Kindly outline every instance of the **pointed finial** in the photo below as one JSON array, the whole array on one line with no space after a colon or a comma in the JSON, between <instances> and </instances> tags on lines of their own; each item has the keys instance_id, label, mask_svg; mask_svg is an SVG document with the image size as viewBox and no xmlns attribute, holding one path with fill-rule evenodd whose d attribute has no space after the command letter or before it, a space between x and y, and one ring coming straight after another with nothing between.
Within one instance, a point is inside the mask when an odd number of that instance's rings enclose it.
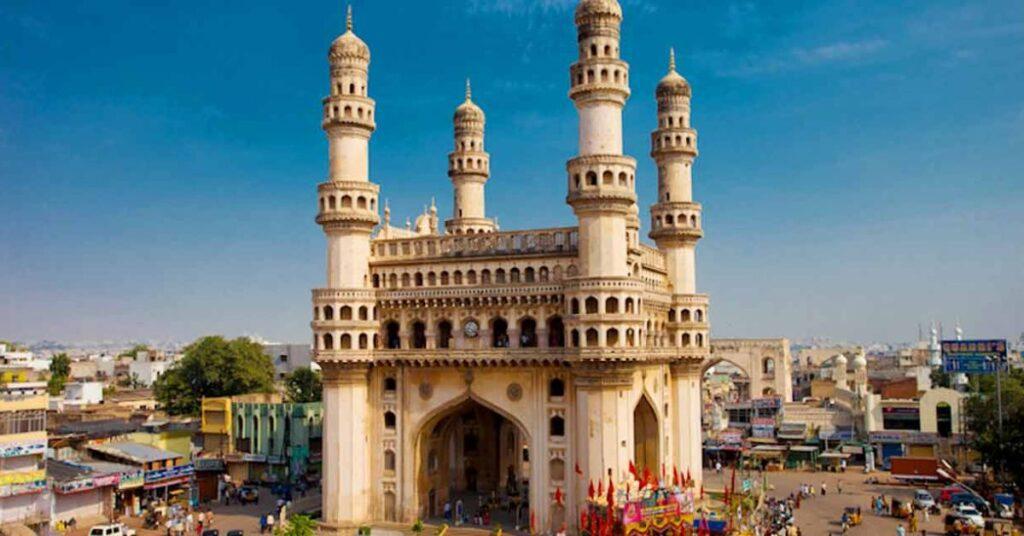
<instances>
[{"instance_id":1,"label":"pointed finial","mask_svg":"<svg viewBox=\"0 0 1024 536\"><path fill-rule=\"evenodd\" d=\"M347 5L346 28L347 31L353 31L353 12L351 4Z\"/></svg>"},{"instance_id":2,"label":"pointed finial","mask_svg":"<svg viewBox=\"0 0 1024 536\"><path fill-rule=\"evenodd\" d=\"M436 198L432 196L431 201L430 208L432 211L436 211Z\"/></svg>"},{"instance_id":3,"label":"pointed finial","mask_svg":"<svg viewBox=\"0 0 1024 536\"><path fill-rule=\"evenodd\" d=\"M467 76L466 83L466 100L470 102L472 94L471 86L471 82L469 78Z\"/></svg>"},{"instance_id":4,"label":"pointed finial","mask_svg":"<svg viewBox=\"0 0 1024 536\"><path fill-rule=\"evenodd\" d=\"M676 69L676 63L674 47L670 47L669 71L670 72L674 72Z\"/></svg>"}]
</instances>

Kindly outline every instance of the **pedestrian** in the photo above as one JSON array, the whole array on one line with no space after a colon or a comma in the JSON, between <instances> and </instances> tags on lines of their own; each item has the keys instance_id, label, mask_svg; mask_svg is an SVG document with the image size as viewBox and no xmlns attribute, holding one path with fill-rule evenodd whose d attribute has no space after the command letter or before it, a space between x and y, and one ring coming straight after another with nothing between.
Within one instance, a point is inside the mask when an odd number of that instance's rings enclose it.
<instances>
[{"instance_id":1,"label":"pedestrian","mask_svg":"<svg viewBox=\"0 0 1024 536\"><path fill-rule=\"evenodd\" d=\"M822 482L821 487L821 495L822 497L826 496L827 492L827 487L826 483Z\"/></svg>"},{"instance_id":2,"label":"pedestrian","mask_svg":"<svg viewBox=\"0 0 1024 536\"><path fill-rule=\"evenodd\" d=\"M267 519L265 514L259 517L260 534L264 534L266 532L267 524Z\"/></svg>"},{"instance_id":3,"label":"pedestrian","mask_svg":"<svg viewBox=\"0 0 1024 536\"><path fill-rule=\"evenodd\" d=\"M897 526L896 532L897 536L906 536L906 532L902 524Z\"/></svg>"},{"instance_id":4,"label":"pedestrian","mask_svg":"<svg viewBox=\"0 0 1024 536\"><path fill-rule=\"evenodd\" d=\"M212 509L208 509L206 513L206 523L208 527L212 528L213 526L213 519L214 513L213 515Z\"/></svg>"},{"instance_id":5,"label":"pedestrian","mask_svg":"<svg viewBox=\"0 0 1024 536\"><path fill-rule=\"evenodd\" d=\"M275 519L273 514L271 513L267 515L267 529L270 534L273 534L274 532Z\"/></svg>"},{"instance_id":6,"label":"pedestrian","mask_svg":"<svg viewBox=\"0 0 1024 536\"><path fill-rule=\"evenodd\" d=\"M841 495L843 493L842 488L842 481L840 480L838 481L837 482L837 493Z\"/></svg>"}]
</instances>

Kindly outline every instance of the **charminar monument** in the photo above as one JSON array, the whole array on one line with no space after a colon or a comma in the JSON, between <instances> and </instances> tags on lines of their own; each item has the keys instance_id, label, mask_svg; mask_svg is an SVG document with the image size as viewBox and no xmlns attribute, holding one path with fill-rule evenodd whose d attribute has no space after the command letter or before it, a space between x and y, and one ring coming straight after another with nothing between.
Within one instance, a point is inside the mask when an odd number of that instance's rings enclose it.
<instances>
[{"instance_id":1,"label":"charminar monument","mask_svg":"<svg viewBox=\"0 0 1024 536\"><path fill-rule=\"evenodd\" d=\"M455 207L442 228L433 205L411 225L395 227L369 170L369 142L377 123L369 85L370 47L355 34L350 11L346 31L329 47L330 92L322 101L322 125L329 147L327 178L317 187L318 222L327 238L326 284L313 292L313 331L316 362L323 368L325 415L323 453L323 533L351 533L363 525L443 519L446 506L475 516L482 503L491 505L492 522L508 529L532 523L539 532L575 526L590 483L627 480L631 466L657 473L686 471L701 486L701 372L709 351L708 296L697 292L695 250L702 232L701 205L692 199L692 167L697 154L697 133L691 126L691 88L671 61L654 94L658 104L650 155L658 166L658 199L649 209L652 247L641 243L635 158L623 154L622 110L631 94L629 66L620 55L621 8L616 0L582 0L575 9L579 59L569 67L569 96L578 113L578 153L565 163L566 201L578 219L576 226L503 232L485 209L485 187L492 172L485 139L485 114L468 90L454 114L454 139L448 162Z\"/></svg>"}]
</instances>

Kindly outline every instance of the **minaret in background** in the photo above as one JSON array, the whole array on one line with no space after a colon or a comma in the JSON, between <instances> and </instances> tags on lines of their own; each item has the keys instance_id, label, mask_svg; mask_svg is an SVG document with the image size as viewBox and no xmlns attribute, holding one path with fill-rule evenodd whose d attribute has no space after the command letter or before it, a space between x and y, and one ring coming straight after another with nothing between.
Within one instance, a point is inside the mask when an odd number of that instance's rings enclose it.
<instances>
[{"instance_id":1,"label":"minaret in background","mask_svg":"<svg viewBox=\"0 0 1024 536\"><path fill-rule=\"evenodd\" d=\"M680 466L693 472L695 480L701 481L702 449L700 434L692 433L701 426L700 361L709 355L709 327L707 315L708 296L696 293L696 272L695 249L698 241L703 235L701 223L701 205L692 200L692 167L697 154L697 133L691 126L691 86L676 70L674 49L670 53L668 72L659 83L656 90L658 127L651 135L651 155L658 166L658 200L651 208L652 228L649 235L665 255L673 311L681 311L677 314L670 312L667 329L672 345L680 348L682 358L689 360L672 367L674 402L671 422L674 429L671 435L675 460Z\"/></svg>"},{"instance_id":2,"label":"minaret in background","mask_svg":"<svg viewBox=\"0 0 1024 536\"><path fill-rule=\"evenodd\" d=\"M372 345L377 329L373 316L375 296L368 280L371 232L378 223L377 207L379 186L369 181L368 144L374 129L374 101L367 96L370 49L353 31L352 13L349 7L345 33L332 42L328 56L330 67L330 95L323 99L322 127L328 139L329 161L327 181L318 186L319 208L317 222L323 229L327 239L326 288L313 290L314 319L313 324L315 357L323 372L324 431L323 464L328 469L323 476L323 532L328 533L350 532L370 518L370 479L368 376Z\"/></svg>"},{"instance_id":3,"label":"minaret in background","mask_svg":"<svg viewBox=\"0 0 1024 536\"><path fill-rule=\"evenodd\" d=\"M670 53L669 72L659 83L656 93L658 105L658 127L651 135L652 144L651 155L658 166L658 200L651 208L652 229L649 235L657 244L659 249L665 253L669 279L675 294L692 294L696 292L696 273L695 250L698 240L704 235L701 226L701 204L693 202L692 187L692 167L697 154L697 133L690 125L690 110L691 89L687 81L676 71L674 49Z\"/></svg>"},{"instance_id":4,"label":"minaret in background","mask_svg":"<svg viewBox=\"0 0 1024 536\"><path fill-rule=\"evenodd\" d=\"M467 79L465 101L456 109L454 117L454 150L449 155L449 175L454 187L453 218L445 222L447 232L454 234L468 234L492 232L496 230L496 222L485 217L485 185L489 177L490 162L489 155L484 149L484 138L485 116L483 110L472 101L472 96L470 83Z\"/></svg>"}]
</instances>

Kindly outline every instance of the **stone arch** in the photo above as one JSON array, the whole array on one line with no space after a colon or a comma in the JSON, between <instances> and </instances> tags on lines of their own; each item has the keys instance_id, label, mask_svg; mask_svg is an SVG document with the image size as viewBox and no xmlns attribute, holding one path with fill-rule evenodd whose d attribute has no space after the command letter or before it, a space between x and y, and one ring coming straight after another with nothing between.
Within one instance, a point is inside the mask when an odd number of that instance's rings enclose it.
<instances>
[{"instance_id":1,"label":"stone arch","mask_svg":"<svg viewBox=\"0 0 1024 536\"><path fill-rule=\"evenodd\" d=\"M636 465L641 471L645 468L656 474L660 467L659 449L660 445L660 422L654 405L645 391L640 397L633 411L634 443L634 458Z\"/></svg>"}]
</instances>

